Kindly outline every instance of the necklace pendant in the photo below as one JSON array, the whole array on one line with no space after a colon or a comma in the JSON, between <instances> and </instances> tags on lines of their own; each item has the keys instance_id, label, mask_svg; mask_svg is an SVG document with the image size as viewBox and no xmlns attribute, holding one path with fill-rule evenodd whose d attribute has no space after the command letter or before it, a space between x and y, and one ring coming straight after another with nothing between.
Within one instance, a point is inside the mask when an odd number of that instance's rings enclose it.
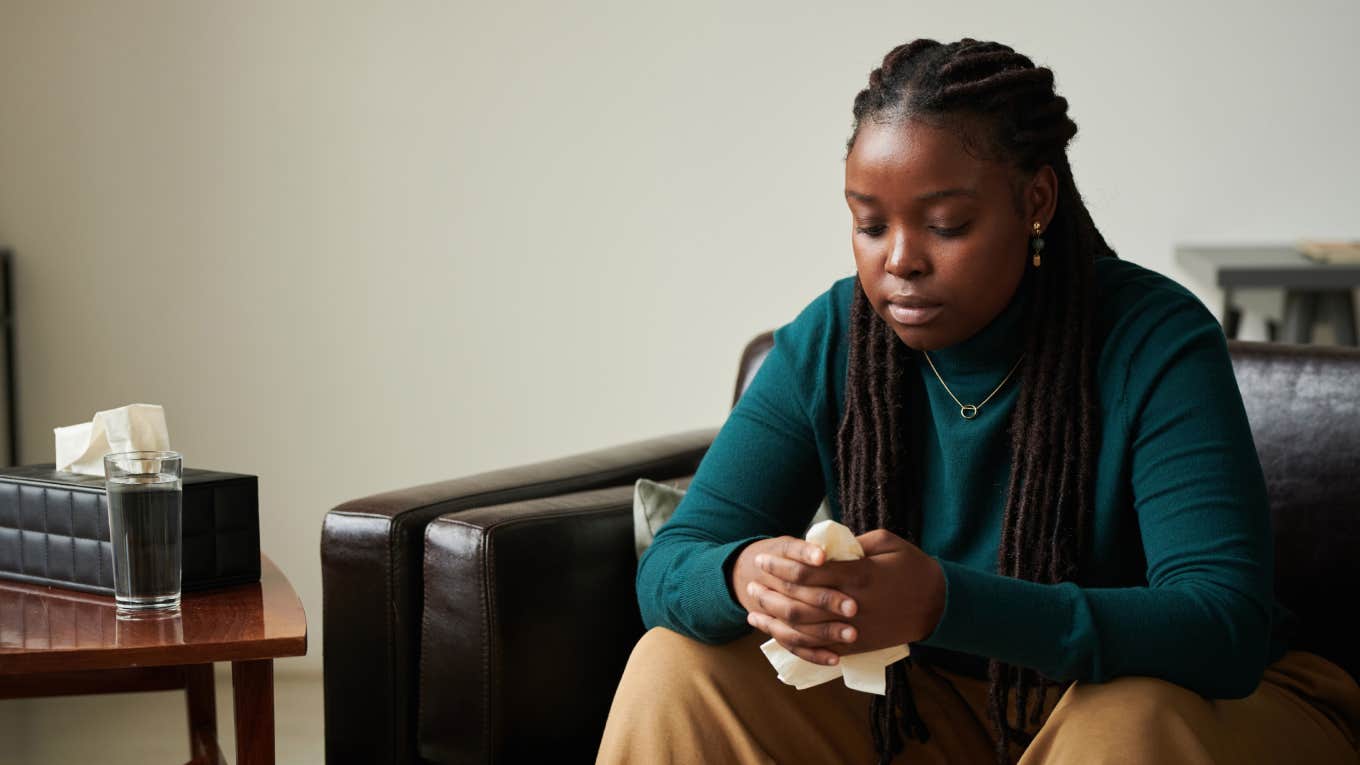
<instances>
[{"instance_id":1,"label":"necklace pendant","mask_svg":"<svg viewBox=\"0 0 1360 765\"><path fill-rule=\"evenodd\" d=\"M967 405L962 405L960 409L960 413L963 418L970 420L976 417L978 410L978 406L969 404Z\"/></svg>"}]
</instances>

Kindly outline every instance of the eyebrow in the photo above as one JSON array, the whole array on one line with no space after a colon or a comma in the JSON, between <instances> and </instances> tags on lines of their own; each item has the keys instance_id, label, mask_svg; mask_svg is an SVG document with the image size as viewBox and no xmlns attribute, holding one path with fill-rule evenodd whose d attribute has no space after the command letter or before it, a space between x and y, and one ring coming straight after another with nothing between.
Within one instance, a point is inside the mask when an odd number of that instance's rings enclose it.
<instances>
[{"instance_id":1,"label":"eyebrow","mask_svg":"<svg viewBox=\"0 0 1360 765\"><path fill-rule=\"evenodd\" d=\"M952 196L965 196L978 197L977 192L972 189L956 187L943 189L925 193L916 197L916 201L921 202L931 201ZM844 192L847 197L863 202L872 204L878 201L876 197L848 189Z\"/></svg>"}]
</instances>

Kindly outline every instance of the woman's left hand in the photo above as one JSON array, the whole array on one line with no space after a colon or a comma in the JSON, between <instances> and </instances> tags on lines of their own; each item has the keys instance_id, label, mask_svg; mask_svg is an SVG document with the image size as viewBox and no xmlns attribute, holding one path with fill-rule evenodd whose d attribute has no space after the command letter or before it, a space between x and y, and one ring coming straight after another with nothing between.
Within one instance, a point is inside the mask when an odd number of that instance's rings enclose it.
<instances>
[{"instance_id":1,"label":"woman's left hand","mask_svg":"<svg viewBox=\"0 0 1360 765\"><path fill-rule=\"evenodd\" d=\"M763 611L751 611L748 620L752 625L775 638L784 647L804 659L821 664L836 664L836 655L857 653L922 640L933 632L943 612L945 597L944 573L937 561L913 544L882 528L857 537L866 557L855 561L829 561L815 568L787 558L761 556L756 563L766 573L790 585L811 585L837 590L855 602L855 615L845 619L855 630L852 642L810 649L804 645L798 629L777 617L794 602L787 592L798 592L799 587L789 586L782 593L758 584Z\"/></svg>"}]
</instances>

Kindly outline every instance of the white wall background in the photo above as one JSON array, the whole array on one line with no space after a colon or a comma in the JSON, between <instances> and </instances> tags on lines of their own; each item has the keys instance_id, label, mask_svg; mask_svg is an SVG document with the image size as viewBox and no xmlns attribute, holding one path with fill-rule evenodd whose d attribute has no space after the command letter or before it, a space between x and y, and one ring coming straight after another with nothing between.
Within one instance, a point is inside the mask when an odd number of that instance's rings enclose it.
<instances>
[{"instance_id":1,"label":"white wall background","mask_svg":"<svg viewBox=\"0 0 1360 765\"><path fill-rule=\"evenodd\" d=\"M16 248L23 459L52 459L51 427L87 420L96 410L138 400L166 405L173 442L193 465L259 474L264 548L298 588L312 622L312 652L293 669L320 666L319 525L330 506L366 494L722 422L743 343L790 318L833 280L852 271L841 183L851 101L885 51L914 36L998 38L1052 67L1081 130L1071 152L1078 180L1105 235L1123 256L1182 280L1217 309L1217 292L1184 276L1171 260L1174 242L1286 242L1300 236L1359 237L1360 5L1352 1L1277 3L785 3L84 2L0 0L0 240Z\"/></svg>"}]
</instances>

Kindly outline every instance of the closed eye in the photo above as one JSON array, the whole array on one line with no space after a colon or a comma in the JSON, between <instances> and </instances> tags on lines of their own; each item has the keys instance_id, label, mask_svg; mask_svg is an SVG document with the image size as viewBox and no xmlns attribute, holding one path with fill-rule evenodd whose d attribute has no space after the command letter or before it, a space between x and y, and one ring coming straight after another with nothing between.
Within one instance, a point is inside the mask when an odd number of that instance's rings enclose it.
<instances>
[{"instance_id":1,"label":"closed eye","mask_svg":"<svg viewBox=\"0 0 1360 765\"><path fill-rule=\"evenodd\" d=\"M856 232L875 238L881 235L887 227L880 225L876 225L874 226L869 226L857 227Z\"/></svg>"},{"instance_id":2,"label":"closed eye","mask_svg":"<svg viewBox=\"0 0 1360 765\"><path fill-rule=\"evenodd\" d=\"M943 238L951 238L960 236L968 229L969 224L962 225L950 228L936 227L933 226L929 228L937 235Z\"/></svg>"}]
</instances>

